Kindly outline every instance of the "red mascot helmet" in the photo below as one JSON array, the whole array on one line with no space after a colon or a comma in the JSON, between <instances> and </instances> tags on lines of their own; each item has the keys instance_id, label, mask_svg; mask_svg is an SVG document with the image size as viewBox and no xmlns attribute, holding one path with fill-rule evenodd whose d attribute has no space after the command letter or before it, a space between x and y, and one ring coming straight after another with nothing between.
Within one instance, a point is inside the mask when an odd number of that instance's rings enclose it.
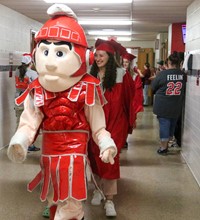
<instances>
[{"instance_id":1,"label":"red mascot helmet","mask_svg":"<svg viewBox=\"0 0 200 220\"><path fill-rule=\"evenodd\" d=\"M40 42L42 40L49 40L66 41L74 44L74 48L75 52L79 55L82 62L81 66L78 71L76 71L73 75L74 77L83 75L86 73L87 69L87 51L88 46L85 34L83 29L77 21L77 18L73 11L67 6L62 4L53 4L47 11L47 12L52 18L47 21L39 31L35 38L36 43Z\"/></svg>"}]
</instances>

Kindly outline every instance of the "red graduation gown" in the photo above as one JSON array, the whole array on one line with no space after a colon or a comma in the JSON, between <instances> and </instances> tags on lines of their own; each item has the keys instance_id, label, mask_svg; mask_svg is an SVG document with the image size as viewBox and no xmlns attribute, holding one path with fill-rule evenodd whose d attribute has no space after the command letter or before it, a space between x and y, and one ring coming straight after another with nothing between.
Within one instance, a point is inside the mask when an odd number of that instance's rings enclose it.
<instances>
[{"instance_id":1,"label":"red graduation gown","mask_svg":"<svg viewBox=\"0 0 200 220\"><path fill-rule=\"evenodd\" d=\"M89 157L92 169L93 172L102 178L109 179L117 179L120 177L119 158L119 154L121 149L125 144L128 132L132 131L133 124L135 123L135 112L133 108L133 104L132 104L134 96L134 82L129 72L123 72L121 68L117 72L117 81L111 91L107 89L104 94L105 97L108 103L104 105L104 109L106 121L106 129L110 132L113 139L118 149L118 153L115 158L114 166L108 163L103 163L99 157L99 149L92 139L89 144Z\"/></svg>"}]
</instances>

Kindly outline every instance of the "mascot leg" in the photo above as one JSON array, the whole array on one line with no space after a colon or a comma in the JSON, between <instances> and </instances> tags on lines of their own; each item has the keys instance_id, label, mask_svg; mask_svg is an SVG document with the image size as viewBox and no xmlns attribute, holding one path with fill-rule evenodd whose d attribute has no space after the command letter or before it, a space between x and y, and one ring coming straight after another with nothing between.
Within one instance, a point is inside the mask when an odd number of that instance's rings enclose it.
<instances>
[{"instance_id":1,"label":"mascot leg","mask_svg":"<svg viewBox=\"0 0 200 220\"><path fill-rule=\"evenodd\" d=\"M58 206L54 205L50 207L50 220L54 220L55 215L57 207Z\"/></svg>"},{"instance_id":2,"label":"mascot leg","mask_svg":"<svg viewBox=\"0 0 200 220\"><path fill-rule=\"evenodd\" d=\"M55 212L54 220L60 220L64 219L69 220L80 220L84 219L84 213L82 203L81 201L77 201L74 199L70 198L63 202L58 202L57 205L56 214ZM50 220L53 220L51 217Z\"/></svg>"}]
</instances>

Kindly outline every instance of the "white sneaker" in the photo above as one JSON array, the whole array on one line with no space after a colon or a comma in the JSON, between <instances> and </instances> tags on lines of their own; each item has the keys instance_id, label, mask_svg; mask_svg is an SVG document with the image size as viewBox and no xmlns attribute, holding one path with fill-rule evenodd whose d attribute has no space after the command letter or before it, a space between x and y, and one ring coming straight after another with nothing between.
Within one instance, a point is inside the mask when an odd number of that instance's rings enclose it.
<instances>
[{"instance_id":1,"label":"white sneaker","mask_svg":"<svg viewBox=\"0 0 200 220\"><path fill-rule=\"evenodd\" d=\"M106 216L109 217L115 217L117 214L115 209L114 204L111 200L107 200L105 204L104 209L106 209Z\"/></svg>"},{"instance_id":2,"label":"white sneaker","mask_svg":"<svg viewBox=\"0 0 200 220\"><path fill-rule=\"evenodd\" d=\"M91 201L91 204L96 206L101 204L101 202L103 199L102 195L101 194L98 190L94 190L93 195L93 197Z\"/></svg>"}]
</instances>

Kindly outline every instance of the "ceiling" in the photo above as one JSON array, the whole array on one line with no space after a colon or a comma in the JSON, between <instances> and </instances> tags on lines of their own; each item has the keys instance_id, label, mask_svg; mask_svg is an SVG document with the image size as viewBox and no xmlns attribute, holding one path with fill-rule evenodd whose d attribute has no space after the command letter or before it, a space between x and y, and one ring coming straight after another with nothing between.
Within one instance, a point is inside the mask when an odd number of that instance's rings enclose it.
<instances>
[{"instance_id":1,"label":"ceiling","mask_svg":"<svg viewBox=\"0 0 200 220\"><path fill-rule=\"evenodd\" d=\"M88 35L88 31L95 30L110 29L113 31L131 31L131 39L134 40L150 41L155 40L158 33L167 32L169 24L173 23L186 22L186 14L187 6L194 0L133 0L132 3L124 4L126 3L118 4L101 4L97 3L87 4L67 4L75 13L79 20L93 19L91 20L100 19L131 20L133 24L129 26L127 25L120 26L114 25L82 25L86 33L89 40L98 36ZM42 0L0 0L0 4L12 9L26 16L43 23L50 18L46 15L47 8L53 4L46 3Z\"/></svg>"}]
</instances>

